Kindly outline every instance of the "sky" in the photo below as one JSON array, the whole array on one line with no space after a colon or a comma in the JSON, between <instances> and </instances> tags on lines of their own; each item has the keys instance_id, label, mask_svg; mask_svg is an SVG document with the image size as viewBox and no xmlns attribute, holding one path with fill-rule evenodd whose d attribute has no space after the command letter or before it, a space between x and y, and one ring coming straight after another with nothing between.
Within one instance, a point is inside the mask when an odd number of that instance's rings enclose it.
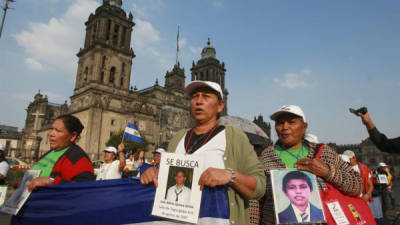
<instances>
[{"instance_id":1,"label":"sky","mask_svg":"<svg viewBox=\"0 0 400 225\"><path fill-rule=\"evenodd\" d=\"M225 63L227 71L225 79L228 92L228 114L252 120L256 116L261 115L274 126L268 116L285 104L299 105L304 110L308 124L308 132L317 135L321 142L335 142L339 144L358 144L368 135L360 120L348 112L349 107L356 108L367 106L372 118L379 130L389 137L400 136L400 100L400 2L395 0L380 1L364 0L345 0L331 1L309 0L256 0L250 1L228 0L205 0L201 1L187 0L123 0L123 9L133 14L135 24L132 39L132 47L136 55L132 65L131 85L141 89L152 86L157 78L163 86L166 70L170 71L175 63L177 30L180 25L179 60L184 69L187 83L191 80L190 69L193 61L199 60L201 51L209 37L216 50L218 60ZM50 102L62 104L72 96L77 68L77 53L84 43L85 24L90 14L101 4L102 0L17 0L9 5L12 9L8 10L0 44L0 124L23 128L26 116L25 110L39 89L42 94L47 95ZM0 0L1 7L5 5L5 0ZM271 137L276 140L275 131Z\"/></svg>"}]
</instances>

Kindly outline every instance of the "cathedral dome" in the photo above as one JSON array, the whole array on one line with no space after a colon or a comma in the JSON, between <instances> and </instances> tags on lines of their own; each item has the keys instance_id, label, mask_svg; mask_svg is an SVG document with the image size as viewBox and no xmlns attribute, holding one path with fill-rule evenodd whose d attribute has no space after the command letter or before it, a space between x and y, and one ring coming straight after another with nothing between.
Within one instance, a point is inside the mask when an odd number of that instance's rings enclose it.
<instances>
[{"instance_id":1,"label":"cathedral dome","mask_svg":"<svg viewBox=\"0 0 400 225\"><path fill-rule=\"evenodd\" d=\"M209 58L216 58L216 51L214 47L210 44L210 38L208 38L208 40L207 44L203 49L201 53L201 55L202 59Z\"/></svg>"}]
</instances>

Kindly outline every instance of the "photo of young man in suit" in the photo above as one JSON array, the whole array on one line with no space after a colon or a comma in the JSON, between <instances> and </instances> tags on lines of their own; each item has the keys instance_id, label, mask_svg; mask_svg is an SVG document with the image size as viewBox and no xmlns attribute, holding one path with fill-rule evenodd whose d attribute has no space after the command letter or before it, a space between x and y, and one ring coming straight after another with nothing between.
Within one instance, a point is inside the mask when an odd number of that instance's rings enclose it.
<instances>
[{"instance_id":1,"label":"photo of young man in suit","mask_svg":"<svg viewBox=\"0 0 400 225\"><path fill-rule=\"evenodd\" d=\"M290 201L289 206L278 214L279 223L294 223L317 222L324 221L323 211L311 203L309 199L312 194L313 190L313 186L310 177L303 172L299 171L292 171L287 173L284 177L282 181L282 190Z\"/></svg>"}]
</instances>

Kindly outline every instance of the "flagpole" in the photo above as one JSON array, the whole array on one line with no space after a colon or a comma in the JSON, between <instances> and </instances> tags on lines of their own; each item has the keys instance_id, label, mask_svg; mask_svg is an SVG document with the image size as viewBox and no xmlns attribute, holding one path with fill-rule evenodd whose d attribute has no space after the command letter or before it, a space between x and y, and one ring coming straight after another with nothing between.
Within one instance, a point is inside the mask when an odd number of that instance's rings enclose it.
<instances>
[{"instance_id":1,"label":"flagpole","mask_svg":"<svg viewBox=\"0 0 400 225\"><path fill-rule=\"evenodd\" d=\"M177 40L177 44L176 42L177 47L176 56L176 65L178 65L178 60L179 46L179 34L180 26L178 25Z\"/></svg>"}]
</instances>

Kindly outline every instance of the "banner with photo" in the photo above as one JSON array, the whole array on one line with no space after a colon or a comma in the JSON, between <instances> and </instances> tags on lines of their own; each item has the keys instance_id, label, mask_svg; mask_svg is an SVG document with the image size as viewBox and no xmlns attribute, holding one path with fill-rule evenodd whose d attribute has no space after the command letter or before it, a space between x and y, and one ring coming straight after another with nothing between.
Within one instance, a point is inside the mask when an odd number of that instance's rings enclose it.
<instances>
[{"instance_id":1,"label":"banner with photo","mask_svg":"<svg viewBox=\"0 0 400 225\"><path fill-rule=\"evenodd\" d=\"M271 179L273 194L275 211L277 224L305 224L326 222L322 203L315 175L311 173L294 169L284 169L282 170L271 170Z\"/></svg>"}]
</instances>

